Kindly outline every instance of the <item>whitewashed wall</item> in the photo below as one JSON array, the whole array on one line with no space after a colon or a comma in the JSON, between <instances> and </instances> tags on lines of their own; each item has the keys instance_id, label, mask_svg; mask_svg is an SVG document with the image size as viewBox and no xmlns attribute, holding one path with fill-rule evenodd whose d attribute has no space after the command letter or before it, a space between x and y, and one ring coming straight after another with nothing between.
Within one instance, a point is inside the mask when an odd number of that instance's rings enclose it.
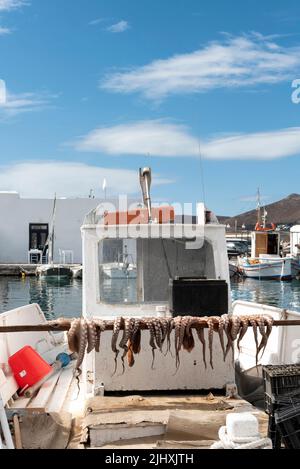
<instances>
[{"instance_id":1,"label":"whitewashed wall","mask_svg":"<svg viewBox=\"0 0 300 469\"><path fill-rule=\"evenodd\" d=\"M19 194L13 193L0 193L0 263L27 263L29 244L29 223L48 223L50 228L53 206L53 200L49 199L26 199L20 198ZM99 199L93 199L75 198L73 199L57 199L57 206L55 228L54 259L55 263L59 261L59 249L74 250L74 263L82 263L82 249L80 228L83 222L85 215L103 201Z\"/></svg>"}]
</instances>

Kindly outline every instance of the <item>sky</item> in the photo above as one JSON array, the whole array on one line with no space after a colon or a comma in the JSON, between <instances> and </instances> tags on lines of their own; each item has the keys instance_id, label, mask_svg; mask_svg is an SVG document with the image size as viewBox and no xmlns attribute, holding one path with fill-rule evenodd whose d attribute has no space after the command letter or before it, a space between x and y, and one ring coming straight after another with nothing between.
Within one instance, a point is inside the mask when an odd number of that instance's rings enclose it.
<instances>
[{"instance_id":1,"label":"sky","mask_svg":"<svg viewBox=\"0 0 300 469\"><path fill-rule=\"evenodd\" d=\"M151 166L153 172L152 195L154 201L183 204L204 201L208 207L219 215L233 215L255 208L258 186L264 203L270 203L292 193L299 193L300 153L300 7L299 1L215 0L45 0L0 0L0 191L18 191L24 197L81 197L88 196L91 188L96 196L103 196L103 179L107 182L107 195L127 194L131 197L139 194L138 167Z\"/></svg>"}]
</instances>

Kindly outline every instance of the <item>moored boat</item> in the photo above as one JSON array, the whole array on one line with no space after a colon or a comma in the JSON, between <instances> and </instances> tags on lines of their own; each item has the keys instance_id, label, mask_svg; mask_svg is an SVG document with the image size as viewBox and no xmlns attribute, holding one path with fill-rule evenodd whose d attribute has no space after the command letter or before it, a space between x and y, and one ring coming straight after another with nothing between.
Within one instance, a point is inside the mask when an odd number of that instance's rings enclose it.
<instances>
[{"instance_id":1,"label":"moored boat","mask_svg":"<svg viewBox=\"0 0 300 469\"><path fill-rule=\"evenodd\" d=\"M86 216L82 229L83 251L83 318L59 320L47 323L39 307L31 305L0 315L0 348L4 363L0 370L0 392L9 412L10 408L22 411L38 410L44 419L53 413L62 417L67 410L73 418L79 414L84 417L82 442L93 441L92 446L103 446L106 442L141 436L157 438L165 433L170 409L166 406L163 419L152 415L142 396L131 398L126 408L121 400L117 412L110 412L110 399L102 396L107 392L180 391L192 390L196 392L214 389L235 397L235 370L230 347L241 333L240 317L250 315L255 327L261 315L265 326L271 309L245 302L235 303L232 309L229 285L229 273L224 226L217 223L201 202L197 206L197 226L170 222L163 208L157 219L165 222L148 223L152 215L149 191L149 169L142 172L147 182L145 192L146 212L124 231L124 225L100 223L99 210L95 209ZM78 361L70 363L42 387L36 396L28 400L16 396L18 385L8 366L9 357L25 345L31 345L49 363L53 363L60 352L78 352ZM116 238L130 241L136 245L137 278L133 280L135 294L129 299L125 291L123 297L114 298L103 295L103 280L101 276L101 243L115 242ZM270 363L298 358L290 353L293 343L284 340L285 328L277 335L277 328L266 345L265 359ZM251 361L244 360L243 366L252 366L258 349L249 330L243 352L251 356ZM201 431L207 436L211 415L202 419ZM191 432L196 432L193 417L197 408L190 406ZM221 338L225 330L228 342L225 346L228 351L224 354ZM63 334L54 334L48 331L68 330L68 343ZM281 352L275 356L273 352L274 347L278 352L283 347L288 348L286 354ZM294 340L296 332L290 326L290 338ZM275 320L284 313L276 310ZM39 439L46 439L47 428ZM235 346L233 358L239 357ZM1 325L7 332L1 335ZM189 406L186 399L181 406ZM73 375L74 366L79 374ZM60 440L59 445L68 444Z\"/></svg>"}]
</instances>

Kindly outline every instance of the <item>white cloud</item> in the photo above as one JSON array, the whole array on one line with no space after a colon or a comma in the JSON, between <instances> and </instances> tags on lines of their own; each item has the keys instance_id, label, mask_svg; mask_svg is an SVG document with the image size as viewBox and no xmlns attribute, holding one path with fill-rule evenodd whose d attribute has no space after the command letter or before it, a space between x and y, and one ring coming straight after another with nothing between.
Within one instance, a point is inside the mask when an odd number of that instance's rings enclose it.
<instances>
[{"instance_id":1,"label":"white cloud","mask_svg":"<svg viewBox=\"0 0 300 469\"><path fill-rule=\"evenodd\" d=\"M136 121L134 123L99 128L80 138L73 145L79 151L85 151L100 152L112 155L138 155L149 154L153 156L168 157L199 157L199 140L185 126L174 124L161 120ZM263 160L270 160L300 154L300 127L295 127L266 132L261 132L217 137L201 141L201 153L204 158L216 160L246 160L250 159Z\"/></svg>"},{"instance_id":2,"label":"white cloud","mask_svg":"<svg viewBox=\"0 0 300 469\"><path fill-rule=\"evenodd\" d=\"M274 131L235 135L222 138L211 139L202 146L204 158L225 160L230 159L241 160L246 159L269 160L300 154L300 126L293 128L287 128Z\"/></svg>"},{"instance_id":3,"label":"white cloud","mask_svg":"<svg viewBox=\"0 0 300 469\"><path fill-rule=\"evenodd\" d=\"M15 94L10 93L6 88L5 82L2 80L0 80L0 118L6 118L13 117L17 115L22 113L36 111L42 109L46 107L50 104L51 99L55 98L56 96L43 93L35 93L31 92Z\"/></svg>"},{"instance_id":4,"label":"white cloud","mask_svg":"<svg viewBox=\"0 0 300 469\"><path fill-rule=\"evenodd\" d=\"M28 1L24 0L0 0L0 11L9 11L20 8L29 4Z\"/></svg>"},{"instance_id":5,"label":"white cloud","mask_svg":"<svg viewBox=\"0 0 300 469\"><path fill-rule=\"evenodd\" d=\"M107 31L111 32L112 33L120 33L126 31L130 27L128 22L123 20L121 20L121 21L108 27L107 26Z\"/></svg>"},{"instance_id":6,"label":"white cloud","mask_svg":"<svg viewBox=\"0 0 300 469\"><path fill-rule=\"evenodd\" d=\"M12 33L12 30L11 29L6 27L1 27L0 25L0 36L2 36L7 35Z\"/></svg>"},{"instance_id":7,"label":"white cloud","mask_svg":"<svg viewBox=\"0 0 300 469\"><path fill-rule=\"evenodd\" d=\"M0 79L0 106L5 104L6 102L7 97L6 96L6 85L4 81Z\"/></svg>"},{"instance_id":8,"label":"white cloud","mask_svg":"<svg viewBox=\"0 0 300 469\"><path fill-rule=\"evenodd\" d=\"M102 185L104 177L106 178L108 195L129 194L139 193L139 187L138 172L119 168L114 169L88 165L83 163L71 162L37 161L39 162L29 162L0 167L0 186L2 191L18 191L23 197L44 198L52 198L55 192L60 197L88 196L91 188L94 189L96 196L103 196ZM169 183L173 181L162 178L156 174L153 181L156 185Z\"/></svg>"},{"instance_id":9,"label":"white cloud","mask_svg":"<svg viewBox=\"0 0 300 469\"><path fill-rule=\"evenodd\" d=\"M98 18L89 22L89 26L90 24L91 26L100 24L106 21L106 18Z\"/></svg>"},{"instance_id":10,"label":"white cloud","mask_svg":"<svg viewBox=\"0 0 300 469\"><path fill-rule=\"evenodd\" d=\"M176 55L164 60L156 60L149 64L141 67L137 67L129 71L119 72L108 75L100 85L103 88L111 91L123 93L139 92L149 99L161 99L173 94L203 92L218 88L232 88L250 86L262 84L272 84L293 78L300 69L300 47L283 47L272 41L270 37L264 37L256 32L250 35L237 37L225 36L223 42L211 42L204 47L191 53Z\"/></svg>"},{"instance_id":11,"label":"white cloud","mask_svg":"<svg viewBox=\"0 0 300 469\"><path fill-rule=\"evenodd\" d=\"M126 154L136 155L149 154L155 156L187 156L195 155L197 150L197 140L189 134L184 126L177 125L158 120L149 120L114 126L100 128L93 131L75 143L75 148L80 151L88 151L103 152L107 154L118 155Z\"/></svg>"}]
</instances>

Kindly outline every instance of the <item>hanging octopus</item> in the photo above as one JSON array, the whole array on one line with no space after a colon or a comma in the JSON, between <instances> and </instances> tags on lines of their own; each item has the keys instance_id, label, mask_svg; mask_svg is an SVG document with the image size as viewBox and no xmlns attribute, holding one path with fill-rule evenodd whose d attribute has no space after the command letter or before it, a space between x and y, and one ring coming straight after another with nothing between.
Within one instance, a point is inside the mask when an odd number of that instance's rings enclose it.
<instances>
[{"instance_id":1,"label":"hanging octopus","mask_svg":"<svg viewBox=\"0 0 300 469\"><path fill-rule=\"evenodd\" d=\"M122 350L124 350L122 357L121 356L123 371L123 375L125 371L125 367L124 360L129 350L129 345L131 345L131 341L132 333L134 328L135 320L134 318L125 318L124 321L124 329L122 338L120 344L119 342L119 347L124 349Z\"/></svg>"},{"instance_id":2,"label":"hanging octopus","mask_svg":"<svg viewBox=\"0 0 300 469\"><path fill-rule=\"evenodd\" d=\"M145 328L149 330L150 339L149 344L152 351L152 366L153 370L156 348L161 352L166 340L167 344L165 355L171 351L171 333L174 328L175 363L177 371L180 365L180 350L191 352L194 348L195 344L193 329L195 329L202 348L203 363L207 368L206 357L206 345L204 329L208 328L209 361L213 369L213 341L214 333L218 333L224 360L236 340L238 350L240 350L240 344L249 327L252 326L256 348L256 364L260 353L264 353L274 322L273 317L266 315L232 316L225 314L220 317L216 316L206 317L178 316L174 318L125 318L119 317L114 320L111 342L111 348L114 354L115 366L114 375L117 369L117 359L121 348L123 352L121 359L124 373L125 367L124 360L126 356L129 367L133 366L135 362L134 356L141 351L141 330ZM89 320L81 318L72 319L67 335L70 351L77 354L76 371L78 377L81 372L81 367L85 354L94 351L99 352L101 335L108 327L107 321L100 319ZM67 320L62 319L50 322L55 327L66 325ZM124 330L118 349L117 344L120 330ZM227 338L227 346L224 342L224 333ZM258 330L261 338L259 343Z\"/></svg>"},{"instance_id":3,"label":"hanging octopus","mask_svg":"<svg viewBox=\"0 0 300 469\"><path fill-rule=\"evenodd\" d=\"M112 339L111 342L111 346L112 350L115 355L114 358L115 366L114 370L113 375L116 373L117 369L117 358L119 354L119 350L117 347L117 343L120 330L122 325L124 325L124 319L121 317L119 317L114 320Z\"/></svg>"}]
</instances>

